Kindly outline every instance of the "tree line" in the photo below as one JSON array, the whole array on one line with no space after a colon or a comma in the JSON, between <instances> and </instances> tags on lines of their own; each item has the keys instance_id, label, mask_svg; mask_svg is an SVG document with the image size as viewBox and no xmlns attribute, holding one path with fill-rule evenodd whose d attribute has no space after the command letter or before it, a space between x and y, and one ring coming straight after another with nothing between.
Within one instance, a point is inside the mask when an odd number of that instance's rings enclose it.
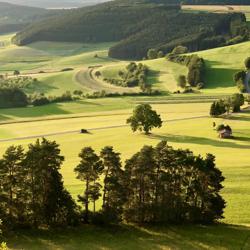
<instances>
[{"instance_id":1,"label":"tree line","mask_svg":"<svg viewBox=\"0 0 250 250\"><path fill-rule=\"evenodd\" d=\"M195 155L189 150L174 149L168 145L166 141L162 141L156 147L145 146L122 164L121 155L110 146L104 147L98 155L91 147L84 147L79 154L80 161L74 168L75 176L82 182L82 191L78 198L78 204L64 187L62 176L60 172L64 159L57 143L43 138L28 146L26 152L22 146L10 146L0 160L0 217L5 228L12 229L19 227L35 228L57 226L76 226L82 223L91 223L100 224L124 222L145 223L212 223L223 217L223 210L225 206L225 202L220 194L224 178L221 172L215 165L215 157L209 153L205 158ZM96 202L102 205L97 207Z\"/></svg>"},{"instance_id":2,"label":"tree line","mask_svg":"<svg viewBox=\"0 0 250 250\"><path fill-rule=\"evenodd\" d=\"M205 63L204 59L194 54L192 55L181 55L186 52L187 54L188 50L187 48L182 46L177 46L172 52L167 55L167 59L170 61L184 65L188 68L188 74L186 78L186 80L189 84L192 87L203 88L204 86ZM182 86L187 87L180 83L179 83ZM181 79L184 83L183 79Z\"/></svg>"},{"instance_id":3,"label":"tree line","mask_svg":"<svg viewBox=\"0 0 250 250\"><path fill-rule=\"evenodd\" d=\"M225 113L229 114L231 112L238 112L241 110L241 106L244 105L245 99L243 95L243 94L236 93L236 94L226 98L217 100L213 102L210 108L210 115L214 117L225 114Z\"/></svg>"}]
</instances>

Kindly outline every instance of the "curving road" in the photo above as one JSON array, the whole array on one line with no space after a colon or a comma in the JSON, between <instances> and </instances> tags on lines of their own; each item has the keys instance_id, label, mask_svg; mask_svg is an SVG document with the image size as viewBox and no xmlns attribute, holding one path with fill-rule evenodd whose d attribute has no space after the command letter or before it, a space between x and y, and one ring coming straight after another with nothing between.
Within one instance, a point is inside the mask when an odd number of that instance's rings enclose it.
<instances>
[{"instance_id":1,"label":"curving road","mask_svg":"<svg viewBox=\"0 0 250 250\"><path fill-rule=\"evenodd\" d=\"M94 74L94 68L83 68L83 69L76 73L75 78L78 83L83 87L87 88L94 91L100 91L104 90L107 93L126 93L135 92L135 89L130 88L126 88L112 85L104 82L95 78L93 74Z\"/></svg>"},{"instance_id":2,"label":"curving road","mask_svg":"<svg viewBox=\"0 0 250 250\"><path fill-rule=\"evenodd\" d=\"M54 133L43 134L30 136L23 137L19 137L7 139L0 139L0 142L11 142L25 140L42 138L43 137L47 137L64 135L71 134L80 134L80 130L72 130L70 131L65 131ZM88 131L94 131L111 129L118 128L127 127L130 125L124 124L123 125L109 126L100 127L94 128L90 128L86 130ZM183 118L168 120L163 121L164 123L169 122L173 122L191 120L196 119L207 118L210 116L205 115L203 116L198 116Z\"/></svg>"}]
</instances>

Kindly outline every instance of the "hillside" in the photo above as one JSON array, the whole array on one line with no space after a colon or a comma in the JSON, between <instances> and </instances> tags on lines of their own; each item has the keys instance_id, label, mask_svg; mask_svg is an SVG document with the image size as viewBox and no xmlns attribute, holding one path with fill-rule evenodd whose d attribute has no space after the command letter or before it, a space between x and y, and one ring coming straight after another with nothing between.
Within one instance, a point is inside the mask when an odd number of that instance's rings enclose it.
<instances>
[{"instance_id":1,"label":"hillside","mask_svg":"<svg viewBox=\"0 0 250 250\"><path fill-rule=\"evenodd\" d=\"M108 1L109 0L3 0L3 2L6 2L14 4L30 6L38 7L43 8L65 8L80 7L85 6L92 5Z\"/></svg>"},{"instance_id":2,"label":"hillside","mask_svg":"<svg viewBox=\"0 0 250 250\"><path fill-rule=\"evenodd\" d=\"M51 10L49 10L42 8L33 7L14 4L4 2L0 2L0 34L13 32L21 30L29 24L40 20L45 19L57 14L60 11ZM60 13L63 12L61 10Z\"/></svg>"},{"instance_id":3,"label":"hillside","mask_svg":"<svg viewBox=\"0 0 250 250\"><path fill-rule=\"evenodd\" d=\"M156 3L152 0L141 0L137 2L126 0L121 0L90 7L67 11L64 15L53 17L30 26L17 34L13 41L18 45L24 45L38 41L53 41L94 43L103 42L117 42L117 44L110 49L109 54L111 57L123 59L141 59L145 56L149 48L155 48L166 53L173 49L177 45L182 44L187 46L191 51L195 51L223 45L225 41L240 34L244 36L246 31L244 30L245 22L245 18L243 14L237 13L226 13L222 14L208 13L186 13L181 11L180 6L162 4L162 0Z\"/></svg>"}]
</instances>

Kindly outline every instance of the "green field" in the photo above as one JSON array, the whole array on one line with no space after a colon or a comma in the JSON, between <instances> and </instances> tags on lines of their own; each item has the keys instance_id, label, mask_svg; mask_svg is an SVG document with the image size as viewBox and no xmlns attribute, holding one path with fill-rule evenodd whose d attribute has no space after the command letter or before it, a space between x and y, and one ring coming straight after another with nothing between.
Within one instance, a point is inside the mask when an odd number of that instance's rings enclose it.
<instances>
[{"instance_id":1,"label":"green field","mask_svg":"<svg viewBox=\"0 0 250 250\"><path fill-rule=\"evenodd\" d=\"M39 42L23 47L19 47L10 44L10 40L13 35L8 35L4 36L0 36L0 42L5 40L6 46L0 48L0 72L11 74L16 69L20 70L22 74L27 74L38 79L38 83L27 90L28 93L39 92L48 95L60 95L66 91L83 90L85 93L90 92L104 90L108 92L130 92L139 90L126 88L119 88L103 82L103 78L116 78L119 70L123 69L129 62L119 61L107 57L107 52L112 43L100 44L59 43L55 42ZM233 74L244 67L243 62L247 56L246 53L250 47L250 42L246 42L241 44L199 52L197 54L204 58L206 62L205 89L201 90L202 93L211 95L216 94L227 94L234 93L238 91L233 81ZM150 69L150 74L148 78L148 82L152 83L153 89L165 92L172 92L177 90L177 77L182 74L187 74L187 68L176 63L168 62L164 57L162 59L143 61ZM90 66L98 66L94 72L98 70L102 72L102 79L94 79L90 86L91 77L88 68ZM73 71L64 72L60 72L66 68L71 68Z\"/></svg>"},{"instance_id":2,"label":"green field","mask_svg":"<svg viewBox=\"0 0 250 250\"><path fill-rule=\"evenodd\" d=\"M65 160L62 171L66 187L75 198L83 192L82 185L75 177L73 170L79 161L78 154L83 147L91 146L98 152L106 145L114 146L115 150L122 153L122 161L129 157L146 144L155 145L161 140L166 140L176 148L188 148L196 153L205 156L207 152L215 154L217 164L226 178L222 194L227 202L223 224L216 226L178 226L141 228L128 225L117 228L98 228L90 226L84 226L81 230L77 229L32 232L28 231L20 232L16 235L7 239L8 244L15 249L40 249L59 249L75 250L82 249L214 249L250 249L249 229L250 221L250 174L249 152L250 148L250 110L246 109L242 113L234 114L228 119L213 119L208 116L210 106L212 101L226 95L238 92L233 82L232 76L238 70L243 69L243 63L250 48L250 42L204 51L196 53L206 60L206 87L197 94L173 95L169 93L177 90L177 79L180 74L187 74L187 69L183 66L169 62L165 58L154 60L142 61L151 68L148 80L152 83L153 88L163 91L165 95L154 97L129 97L90 99L84 99L73 102L53 104L39 107L31 107L0 110L0 155L4 152L7 147L14 144L20 144L26 147L30 143L43 136L56 141L60 144ZM117 72L129 63L108 58L108 49L111 44L85 44L41 42L25 47L17 47L9 43L12 35L0 36L0 72L9 74L17 68L23 74L31 75L39 80L37 84L26 90L28 93L41 92L47 95L59 95L65 92L80 89L86 93L109 88L111 92L119 92L124 90L103 83L102 79L92 79L89 73L89 66L100 66L94 70L101 70L102 78L117 77ZM163 128L154 130L150 136L138 133L132 133L131 129L126 125L126 120L131 113L133 108L140 103L150 103L161 115L164 121ZM221 140L212 127L213 122L219 124L224 122L232 127L235 139ZM90 130L91 134L85 135L79 133L82 128ZM73 71L61 72L61 69L71 67Z\"/></svg>"},{"instance_id":3,"label":"green field","mask_svg":"<svg viewBox=\"0 0 250 250\"><path fill-rule=\"evenodd\" d=\"M145 144L155 144L163 139L176 148L189 148L197 154L204 155L209 152L216 155L218 167L222 170L226 178L225 187L222 194L227 202L224 223L250 225L250 213L248 205L250 201L250 180L249 171L250 167L248 158L250 146L250 131L249 127L250 115L249 110L233 116L229 120L213 119L208 117L209 103L187 104L158 104L152 105L161 115L166 122L161 129L154 130L152 135L148 136L138 133L133 134L130 129L125 125L125 121L132 111L129 107L114 111L86 113L86 117L78 117L60 120L57 115L56 120L25 122L10 124L1 124L0 129L1 139L14 139L8 142L1 141L0 148L0 154L9 146L13 144L21 144L25 146L34 141L38 135L68 132L68 134L60 134L47 137L52 140L56 140L61 146L62 152L66 159L62 169L66 187L75 197L82 192L82 185L76 180L73 170L79 160L77 155L82 147L91 146L98 151L105 145L112 145L117 151L122 152L122 159L124 160L129 157ZM103 242L105 248L122 249L131 249L130 247L140 247L144 241L148 249L153 249L157 246L161 249L170 249L175 246L179 249L235 249L246 240L249 231L248 227L230 226L208 227L180 227L135 229L135 234L131 233L131 229L122 229L117 231L117 236L112 237L112 232L101 229L94 236L91 227L83 228L82 232L74 233L62 232L63 236L58 232L52 234L44 232L38 237L27 232L11 240L17 246L27 249L77 249L86 243L86 249L102 249L102 236L111 239ZM217 134L212 128L213 120L217 123L225 122L233 128L235 139L222 141L218 138ZM92 129L90 135L81 135L78 131L82 128ZM71 242L64 242L68 234ZM100 242L94 239L100 234ZM28 139L18 139L27 136L33 137ZM109 128L109 126L120 126L116 128ZM121 240L124 244L117 246ZM180 237L185 239L179 242Z\"/></svg>"},{"instance_id":4,"label":"green field","mask_svg":"<svg viewBox=\"0 0 250 250\"><path fill-rule=\"evenodd\" d=\"M244 61L248 55L246 53L250 48L250 42L245 42L240 44L219 48L194 53L205 59L206 66L205 79L205 88L201 90L202 93L207 94L228 94L238 92L237 88L233 80L233 75L238 71L244 69ZM169 62L165 58L149 61L141 62L149 66L151 73L148 80L153 83L153 88L172 92L178 89L177 84L177 77L182 74L186 75L187 71L186 67L170 62ZM121 63L119 64L103 66L100 71L102 72L104 78L108 78L117 77L118 71L124 69L127 63Z\"/></svg>"}]
</instances>

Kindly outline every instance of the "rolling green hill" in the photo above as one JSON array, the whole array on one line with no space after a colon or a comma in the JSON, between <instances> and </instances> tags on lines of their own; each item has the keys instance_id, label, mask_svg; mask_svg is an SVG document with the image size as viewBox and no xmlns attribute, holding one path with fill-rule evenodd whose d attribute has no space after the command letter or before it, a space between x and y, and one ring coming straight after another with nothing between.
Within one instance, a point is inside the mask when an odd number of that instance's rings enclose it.
<instances>
[{"instance_id":1,"label":"rolling green hill","mask_svg":"<svg viewBox=\"0 0 250 250\"><path fill-rule=\"evenodd\" d=\"M250 50L250 42L246 42L240 44L196 52L195 53L204 59L206 67L205 74L205 88L201 90L202 93L209 94L228 94L238 92L238 90L233 80L233 76L236 72L244 69L244 61L249 55L245 52ZM172 92L177 90L177 79L179 75L187 75L187 68L181 65L167 61L164 57L161 59L141 61L142 63L148 65L151 71L151 78L148 80L154 82L153 87L162 90L167 90ZM100 69L104 78L113 78L117 77L119 71L125 68L126 64L125 62L114 65L107 65Z\"/></svg>"},{"instance_id":2,"label":"rolling green hill","mask_svg":"<svg viewBox=\"0 0 250 250\"><path fill-rule=\"evenodd\" d=\"M48 10L43 8L33 7L15 4L13 4L6 2L1 2L0 0L0 34L13 32L20 31L31 23L44 19L48 18L52 16L57 15L57 13L63 13L66 11L62 10Z\"/></svg>"},{"instance_id":3,"label":"rolling green hill","mask_svg":"<svg viewBox=\"0 0 250 250\"><path fill-rule=\"evenodd\" d=\"M136 1L126 0L118 0L94 6L73 10L69 10L63 15L53 17L42 21L28 27L16 35L12 42L18 45L26 45L38 41L54 41L92 43L109 42L117 42L109 51L109 56L122 59L142 59L150 48L161 50L166 53L173 49L175 46L181 44L187 46L192 51L214 47L224 44L227 40L239 35L241 35L243 40L247 39L247 33L245 16L240 13L225 13L221 14L209 13L188 13L182 12L179 5L168 5L165 1L143 0Z\"/></svg>"},{"instance_id":4,"label":"rolling green hill","mask_svg":"<svg viewBox=\"0 0 250 250\"><path fill-rule=\"evenodd\" d=\"M92 44L74 43L52 42L38 42L25 46L20 47L10 44L11 35L6 36L0 36L0 43L6 44L0 48L0 72L10 74L16 69L20 70L22 74L30 74L34 77L38 78L39 82L34 88L28 90L28 93L35 92L42 92L48 95L56 95L61 94L68 90L72 91L77 89L81 89L85 92L89 92L94 91L87 87L87 81L80 83L76 80L76 75L82 70L86 69L90 66L101 66L98 70L102 72L102 78L112 78L117 76L119 71L125 67L129 62L123 61L115 60L108 57L108 50L114 43ZM204 58L206 62L205 83L205 87L201 92L209 95L218 94L230 94L238 91L233 81L233 73L244 68L243 62L247 56L246 51L250 50L250 42L246 42L240 44L197 52L198 55ZM160 90L166 92L172 92L177 90L177 79L180 74L187 74L187 68L181 65L167 61L164 57L160 59L142 61L142 63L148 65L150 70L148 81L153 84L153 89ZM73 68L73 70L68 72L61 72L61 70L68 67ZM101 83L99 91L103 88ZM111 90L114 87L110 85Z\"/></svg>"}]
</instances>

